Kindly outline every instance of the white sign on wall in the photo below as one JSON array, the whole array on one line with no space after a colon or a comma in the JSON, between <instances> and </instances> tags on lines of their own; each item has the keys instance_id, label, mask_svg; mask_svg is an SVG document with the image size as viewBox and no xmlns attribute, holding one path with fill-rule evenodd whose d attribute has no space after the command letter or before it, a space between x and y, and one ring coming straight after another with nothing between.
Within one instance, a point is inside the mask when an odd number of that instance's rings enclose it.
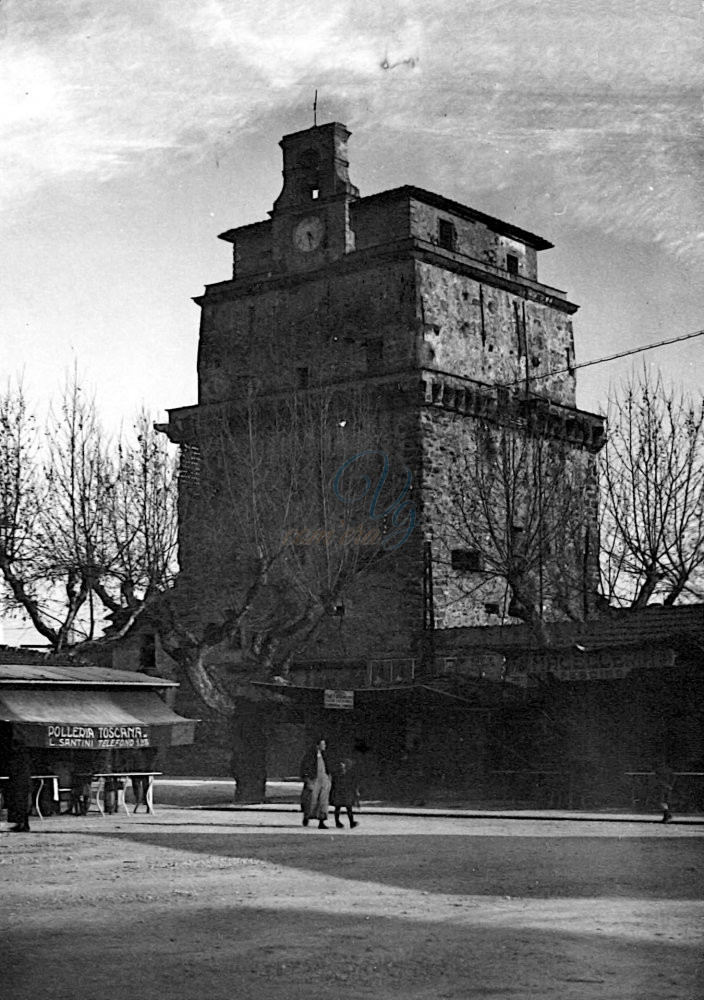
<instances>
[{"instance_id":1,"label":"white sign on wall","mask_svg":"<svg viewBox=\"0 0 704 1000\"><path fill-rule=\"evenodd\" d=\"M328 709L347 710L352 710L354 707L354 691L350 690L340 690L324 689L324 708Z\"/></svg>"}]
</instances>

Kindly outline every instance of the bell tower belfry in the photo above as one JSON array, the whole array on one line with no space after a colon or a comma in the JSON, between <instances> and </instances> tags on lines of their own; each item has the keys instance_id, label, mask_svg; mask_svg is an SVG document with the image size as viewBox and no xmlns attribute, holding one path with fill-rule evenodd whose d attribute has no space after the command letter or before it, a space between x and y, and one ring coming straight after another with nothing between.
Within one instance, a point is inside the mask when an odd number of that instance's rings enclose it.
<instances>
[{"instance_id":1,"label":"bell tower belfry","mask_svg":"<svg viewBox=\"0 0 704 1000\"><path fill-rule=\"evenodd\" d=\"M280 143L283 151L283 188L270 213L272 224L272 254L275 265L284 270L312 270L341 257L355 249L354 234L350 224L350 203L359 198L359 190L348 180L347 141L351 133L341 123L333 122L284 136Z\"/></svg>"}]
</instances>

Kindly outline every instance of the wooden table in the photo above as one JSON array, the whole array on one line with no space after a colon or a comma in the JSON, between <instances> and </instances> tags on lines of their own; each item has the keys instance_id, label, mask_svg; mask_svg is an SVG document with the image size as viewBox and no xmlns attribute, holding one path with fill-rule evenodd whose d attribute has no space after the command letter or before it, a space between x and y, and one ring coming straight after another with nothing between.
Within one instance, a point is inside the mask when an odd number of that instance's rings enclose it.
<instances>
[{"instance_id":1,"label":"wooden table","mask_svg":"<svg viewBox=\"0 0 704 1000\"><path fill-rule=\"evenodd\" d=\"M32 782L38 782L36 789L33 787L31 793L32 805L38 817L43 820L44 818L40 806L40 797L46 782L51 780L53 788L53 792L52 797L54 801L59 801L59 777L55 774L46 774L42 775L34 774L30 776ZM0 775L0 781L4 782L9 780L9 776L5 775ZM4 794L0 793L0 804L4 798Z\"/></svg>"},{"instance_id":2,"label":"wooden table","mask_svg":"<svg viewBox=\"0 0 704 1000\"><path fill-rule=\"evenodd\" d=\"M163 772L133 772L108 772L91 775L91 795L90 804L94 803L101 815L105 815L105 785L111 779L116 779L117 810L121 807L129 815L125 799L126 781L135 778L147 778L145 789L141 782L137 785L135 802L133 813L136 813L140 805L144 805L148 814L154 814L153 791L154 778ZM59 802L59 776L55 774L45 774L41 775L31 775L31 780L38 783L31 793L33 807L38 817L44 819L40 806L40 797L46 783L51 780L53 789L52 797L55 802ZM0 775L0 782L9 781L8 775ZM3 797L2 790L0 787L0 805L2 805Z\"/></svg>"},{"instance_id":3,"label":"wooden table","mask_svg":"<svg viewBox=\"0 0 704 1000\"><path fill-rule=\"evenodd\" d=\"M136 798L133 812L136 813L140 805L144 805L148 814L152 814L154 810L153 799L153 786L154 778L163 772L114 772L94 774L91 786L91 803L95 803L101 815L105 815L105 793L106 785L111 779L115 779L117 783L115 790L117 798L117 809L122 807L127 815L129 814L125 800L126 782L136 778L146 778L146 788L142 788L142 782L138 783L135 792Z\"/></svg>"}]
</instances>

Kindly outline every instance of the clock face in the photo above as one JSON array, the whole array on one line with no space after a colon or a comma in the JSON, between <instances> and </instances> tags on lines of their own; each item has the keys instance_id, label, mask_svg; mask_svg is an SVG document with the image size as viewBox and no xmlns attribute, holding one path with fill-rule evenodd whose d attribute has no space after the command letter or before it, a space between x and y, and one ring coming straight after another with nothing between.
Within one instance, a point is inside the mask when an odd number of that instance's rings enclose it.
<instances>
[{"instance_id":1,"label":"clock face","mask_svg":"<svg viewBox=\"0 0 704 1000\"><path fill-rule=\"evenodd\" d=\"M321 245L324 233L324 226L322 220L316 216L313 216L302 219L296 226L293 232L293 238L294 246L300 251L304 253L308 253L317 249Z\"/></svg>"}]
</instances>

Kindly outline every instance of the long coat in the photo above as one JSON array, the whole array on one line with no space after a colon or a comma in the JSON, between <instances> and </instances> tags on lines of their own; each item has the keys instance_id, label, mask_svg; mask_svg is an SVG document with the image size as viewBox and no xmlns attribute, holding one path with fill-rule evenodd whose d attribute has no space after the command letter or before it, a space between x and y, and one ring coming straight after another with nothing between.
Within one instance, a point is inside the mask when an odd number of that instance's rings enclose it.
<instances>
[{"instance_id":1,"label":"long coat","mask_svg":"<svg viewBox=\"0 0 704 1000\"><path fill-rule=\"evenodd\" d=\"M338 768L333 772L330 796L330 803L333 807L342 808L353 808L357 803L359 796L359 791L357 785L357 780L353 768L348 767L344 770Z\"/></svg>"},{"instance_id":2,"label":"long coat","mask_svg":"<svg viewBox=\"0 0 704 1000\"><path fill-rule=\"evenodd\" d=\"M323 820L327 817L330 782L330 774L325 751L319 751L323 762L324 770L322 777L318 775L318 749L314 747L304 755L300 767L300 776L304 783L301 795L301 809L307 819L312 818Z\"/></svg>"},{"instance_id":3,"label":"long coat","mask_svg":"<svg viewBox=\"0 0 704 1000\"><path fill-rule=\"evenodd\" d=\"M317 747L313 747L304 754L300 764L300 776L302 781L314 781L317 776L317 758L318 752ZM330 769L328 764L326 751L320 751L325 765L325 770L328 775L330 774Z\"/></svg>"}]
</instances>

